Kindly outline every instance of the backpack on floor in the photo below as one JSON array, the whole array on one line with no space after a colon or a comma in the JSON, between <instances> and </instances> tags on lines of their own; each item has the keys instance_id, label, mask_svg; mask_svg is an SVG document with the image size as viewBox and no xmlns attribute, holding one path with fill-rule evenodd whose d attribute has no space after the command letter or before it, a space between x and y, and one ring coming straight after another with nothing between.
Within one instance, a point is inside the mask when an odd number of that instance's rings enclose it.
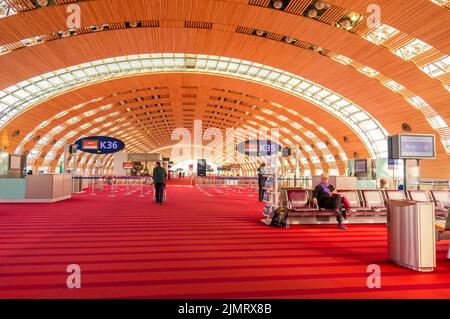
<instances>
[{"instance_id":1,"label":"backpack on floor","mask_svg":"<svg viewBox=\"0 0 450 319\"><path fill-rule=\"evenodd\" d=\"M288 214L287 209L283 208L278 208L273 211L270 226L275 227L289 228L288 221Z\"/></svg>"}]
</instances>

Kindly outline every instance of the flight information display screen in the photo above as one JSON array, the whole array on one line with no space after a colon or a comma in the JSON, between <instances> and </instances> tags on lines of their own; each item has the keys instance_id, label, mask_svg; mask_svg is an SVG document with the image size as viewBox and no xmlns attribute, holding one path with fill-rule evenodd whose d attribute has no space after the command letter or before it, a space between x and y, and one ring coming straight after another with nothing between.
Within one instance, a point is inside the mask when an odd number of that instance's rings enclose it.
<instances>
[{"instance_id":1,"label":"flight information display screen","mask_svg":"<svg viewBox=\"0 0 450 319\"><path fill-rule=\"evenodd\" d=\"M368 171L367 164L367 160L363 159L365 160L355 160L355 173L367 173Z\"/></svg>"},{"instance_id":2,"label":"flight information display screen","mask_svg":"<svg viewBox=\"0 0 450 319\"><path fill-rule=\"evenodd\" d=\"M430 135L400 135L400 139L399 143L400 149L400 157L417 158L435 158L435 145L434 136Z\"/></svg>"}]
</instances>

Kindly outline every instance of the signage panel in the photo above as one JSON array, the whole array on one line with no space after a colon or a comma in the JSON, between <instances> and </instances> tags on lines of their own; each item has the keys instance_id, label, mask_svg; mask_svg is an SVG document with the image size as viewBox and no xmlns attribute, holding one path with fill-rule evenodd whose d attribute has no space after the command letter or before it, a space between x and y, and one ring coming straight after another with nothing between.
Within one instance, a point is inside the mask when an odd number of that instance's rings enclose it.
<instances>
[{"instance_id":1,"label":"signage panel","mask_svg":"<svg viewBox=\"0 0 450 319\"><path fill-rule=\"evenodd\" d=\"M103 136L94 136L82 138L73 143L78 146L78 150L89 153L96 154L106 154L115 153L123 149L124 149L125 145L122 141L113 137Z\"/></svg>"},{"instance_id":2,"label":"signage panel","mask_svg":"<svg viewBox=\"0 0 450 319\"><path fill-rule=\"evenodd\" d=\"M124 162L123 165L123 169L132 169L134 165L133 162Z\"/></svg>"},{"instance_id":3,"label":"signage panel","mask_svg":"<svg viewBox=\"0 0 450 319\"><path fill-rule=\"evenodd\" d=\"M244 141L238 144L236 148L238 152L245 155L252 156L268 156L273 155L281 151L281 145L273 141L260 139L250 140Z\"/></svg>"}]
</instances>

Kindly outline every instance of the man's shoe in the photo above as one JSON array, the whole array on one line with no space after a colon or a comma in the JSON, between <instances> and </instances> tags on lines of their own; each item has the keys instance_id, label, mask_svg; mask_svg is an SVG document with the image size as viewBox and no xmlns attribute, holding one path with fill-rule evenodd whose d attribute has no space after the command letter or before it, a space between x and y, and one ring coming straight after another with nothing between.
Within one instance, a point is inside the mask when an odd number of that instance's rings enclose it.
<instances>
[{"instance_id":1,"label":"man's shoe","mask_svg":"<svg viewBox=\"0 0 450 319\"><path fill-rule=\"evenodd\" d=\"M347 230L347 227L344 225L340 224L339 226L338 224L338 229L343 230Z\"/></svg>"}]
</instances>

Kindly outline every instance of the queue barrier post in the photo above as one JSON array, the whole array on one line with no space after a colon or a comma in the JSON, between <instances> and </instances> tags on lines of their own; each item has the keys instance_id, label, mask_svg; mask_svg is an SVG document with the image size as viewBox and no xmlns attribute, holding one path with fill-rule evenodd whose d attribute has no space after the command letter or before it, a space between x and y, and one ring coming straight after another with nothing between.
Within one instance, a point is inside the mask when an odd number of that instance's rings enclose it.
<instances>
[{"instance_id":1,"label":"queue barrier post","mask_svg":"<svg viewBox=\"0 0 450 319\"><path fill-rule=\"evenodd\" d=\"M249 195L247 196L252 197L254 197L255 196L253 190L253 178L249 178L249 182L250 186L249 191Z\"/></svg>"},{"instance_id":2,"label":"queue barrier post","mask_svg":"<svg viewBox=\"0 0 450 319\"><path fill-rule=\"evenodd\" d=\"M96 194L95 189L95 180L93 176L92 175L89 177L91 181L91 191L90 195L93 196L97 195Z\"/></svg>"},{"instance_id":3,"label":"queue barrier post","mask_svg":"<svg viewBox=\"0 0 450 319\"><path fill-rule=\"evenodd\" d=\"M130 181L128 177L125 177L126 191L125 195L129 195L131 194L130 191Z\"/></svg>"},{"instance_id":4,"label":"queue barrier post","mask_svg":"<svg viewBox=\"0 0 450 319\"><path fill-rule=\"evenodd\" d=\"M145 196L144 193L144 185L143 180L144 179L140 178L140 185L141 185L140 189L140 193L139 197L143 197Z\"/></svg>"},{"instance_id":5,"label":"queue barrier post","mask_svg":"<svg viewBox=\"0 0 450 319\"><path fill-rule=\"evenodd\" d=\"M109 195L107 196L110 197L116 197L116 195L114 193L114 179L115 178L111 177L111 191Z\"/></svg>"}]
</instances>

